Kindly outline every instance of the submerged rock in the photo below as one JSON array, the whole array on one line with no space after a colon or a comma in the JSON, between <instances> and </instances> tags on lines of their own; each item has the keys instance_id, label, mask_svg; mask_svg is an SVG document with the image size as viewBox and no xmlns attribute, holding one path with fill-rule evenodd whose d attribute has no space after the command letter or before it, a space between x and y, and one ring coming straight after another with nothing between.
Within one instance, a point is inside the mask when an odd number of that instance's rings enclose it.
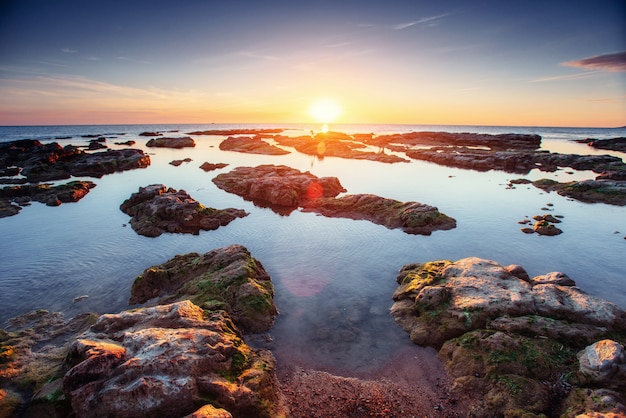
<instances>
[{"instance_id":1,"label":"submerged rock","mask_svg":"<svg viewBox=\"0 0 626 418\"><path fill-rule=\"evenodd\" d=\"M412 234L430 235L435 230L448 230L456 227L456 220L442 213L435 207L417 202L402 202L368 194L359 194L357 195L348 195L338 198L322 198L304 203L304 212L314 212L329 217L338 217L359 220L367 220L391 229L400 228L405 232Z\"/></svg>"},{"instance_id":2,"label":"submerged rock","mask_svg":"<svg viewBox=\"0 0 626 418\"><path fill-rule=\"evenodd\" d=\"M134 304L144 303L151 299L158 298L158 304L188 299L206 309L227 311L237 325L245 331L254 332L266 331L270 328L277 313L273 300L274 292L270 277L260 262L252 257L247 249L240 245L232 245L203 254L193 253L177 256L163 264L146 269L141 276L137 277L132 287L129 303Z\"/></svg>"},{"instance_id":3,"label":"submerged rock","mask_svg":"<svg viewBox=\"0 0 626 418\"><path fill-rule=\"evenodd\" d=\"M290 152L275 146L271 145L264 141L259 137L230 137L220 143L219 148L222 150L254 154L275 155L282 155L289 154Z\"/></svg>"},{"instance_id":4,"label":"submerged rock","mask_svg":"<svg viewBox=\"0 0 626 418\"><path fill-rule=\"evenodd\" d=\"M301 206L304 202L322 197L334 197L345 190L336 177L325 177L319 178L309 172L303 172L284 165L263 165L255 167L238 167L227 173L218 174L212 181L220 188L228 192L236 194L256 203L295 208Z\"/></svg>"},{"instance_id":5,"label":"submerged rock","mask_svg":"<svg viewBox=\"0 0 626 418\"><path fill-rule=\"evenodd\" d=\"M213 171L219 169L224 168L229 165L225 163L215 163L215 164L207 162L205 162L199 167L206 172Z\"/></svg>"},{"instance_id":6,"label":"submerged rock","mask_svg":"<svg viewBox=\"0 0 626 418\"><path fill-rule=\"evenodd\" d=\"M161 184L157 184L144 187L140 187L138 192L132 194L130 198L123 202L120 209L132 217L130 223L133 229L139 234L151 237L157 237L164 232L175 233L186 233L199 234L199 230L214 230L221 226L227 225L234 219L247 216L247 211L233 208L221 209L216 209L204 206L189 196L187 192L183 190L178 191Z\"/></svg>"},{"instance_id":7,"label":"submerged rock","mask_svg":"<svg viewBox=\"0 0 626 418\"><path fill-rule=\"evenodd\" d=\"M275 373L275 359L269 351L251 349L243 340L241 335L224 312L208 313L189 301L184 301L171 304L101 316L92 327L73 343L68 356L69 370L63 378L63 392L71 403L72 411L77 417L101 417L116 416L135 417L146 416L179 417L192 414L205 404L212 404L218 411L225 410L234 416L274 417L278 411L278 385Z\"/></svg>"},{"instance_id":8,"label":"submerged rock","mask_svg":"<svg viewBox=\"0 0 626 418\"><path fill-rule=\"evenodd\" d=\"M494 262L477 258L466 258L456 262L440 261L403 266L398 278L399 286L395 293L392 314L399 325L408 332L413 343L437 348L449 374L455 378L455 387L459 394L471 394L471 412L476 416L508 416L515 413L559 415L573 396L581 394L571 388L588 387L589 381L578 369L576 354L588 344L611 335L619 335L626 340L626 312L609 302L583 292L563 273L555 273L531 278L518 266L503 267ZM598 406L594 411L605 411Z\"/></svg>"},{"instance_id":9,"label":"submerged rock","mask_svg":"<svg viewBox=\"0 0 626 418\"><path fill-rule=\"evenodd\" d=\"M615 137L617 138L601 139L596 139L590 138L582 140L578 140L575 142L585 143L591 147L599 149L610 150L617 151L626 152L626 137Z\"/></svg>"},{"instance_id":10,"label":"submerged rock","mask_svg":"<svg viewBox=\"0 0 626 418\"><path fill-rule=\"evenodd\" d=\"M195 141L190 137L159 137L150 139L146 144L147 147L175 148L178 149L186 147L195 147Z\"/></svg>"}]
</instances>

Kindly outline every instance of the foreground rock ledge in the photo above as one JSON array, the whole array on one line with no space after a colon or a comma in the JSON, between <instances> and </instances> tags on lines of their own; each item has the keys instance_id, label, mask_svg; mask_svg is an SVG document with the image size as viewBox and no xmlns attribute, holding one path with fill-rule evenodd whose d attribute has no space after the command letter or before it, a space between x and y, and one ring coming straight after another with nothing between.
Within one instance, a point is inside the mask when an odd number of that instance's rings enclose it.
<instances>
[{"instance_id":1,"label":"foreground rock ledge","mask_svg":"<svg viewBox=\"0 0 626 418\"><path fill-rule=\"evenodd\" d=\"M239 332L224 312L208 313L189 301L176 303L114 314L102 315L93 326L72 344L68 358L70 368L63 379L63 392L71 404L72 410L77 417L104 417L115 416L134 417L153 416L178 418L192 413L202 406L210 403L212 412L237 416L278 417L278 384L275 374L275 359L267 350L254 350L245 344Z\"/></svg>"},{"instance_id":2,"label":"foreground rock ledge","mask_svg":"<svg viewBox=\"0 0 626 418\"><path fill-rule=\"evenodd\" d=\"M246 332L260 332L270 330L277 312L273 300L274 290L270 277L259 261L252 257L247 249L241 245L232 245L202 254L192 253L177 256L163 264L146 269L134 282L131 291L130 304L144 303L151 299L158 298L157 302L162 304L188 299L207 310L226 310L238 326Z\"/></svg>"},{"instance_id":3,"label":"foreground rock ledge","mask_svg":"<svg viewBox=\"0 0 626 418\"><path fill-rule=\"evenodd\" d=\"M613 348L614 354L626 341L626 312L610 302L582 292L566 274L557 272L530 278L522 267L514 265L504 267L494 262L477 258L466 258L456 262L440 261L403 266L398 277L399 286L394 295L393 316L416 344L436 347L448 372L455 380L456 391L461 394L471 394L471 415L476 416L557 416L573 417L583 413L600 412L626 413L623 399L626 394L626 360L622 354L614 357L610 366L603 366L608 376L595 377L577 356L587 360L599 351L590 349L593 355L582 354L586 346L601 340L610 339L614 342L601 344Z\"/></svg>"},{"instance_id":4,"label":"foreground rock ledge","mask_svg":"<svg viewBox=\"0 0 626 418\"><path fill-rule=\"evenodd\" d=\"M140 187L138 192L132 194L130 198L123 202L120 208L123 212L131 216L130 224L138 234L156 238L164 232L177 233L186 233L199 234L199 230L214 230L221 226L228 225L233 219L248 216L244 210L232 208L222 209L216 209L204 206L189 196L186 191L169 188L162 184L157 184L144 187Z\"/></svg>"}]
</instances>

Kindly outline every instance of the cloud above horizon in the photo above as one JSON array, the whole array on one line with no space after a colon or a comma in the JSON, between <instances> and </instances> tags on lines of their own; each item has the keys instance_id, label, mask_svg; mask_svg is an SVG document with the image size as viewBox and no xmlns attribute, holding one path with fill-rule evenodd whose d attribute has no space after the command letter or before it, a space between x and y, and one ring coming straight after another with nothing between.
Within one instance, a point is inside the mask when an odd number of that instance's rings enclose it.
<instances>
[{"instance_id":1,"label":"cloud above horizon","mask_svg":"<svg viewBox=\"0 0 626 418\"><path fill-rule=\"evenodd\" d=\"M605 54L583 59L561 63L561 65L566 66L596 70L602 70L612 72L619 72L626 71L626 51L622 52L610 54Z\"/></svg>"}]
</instances>

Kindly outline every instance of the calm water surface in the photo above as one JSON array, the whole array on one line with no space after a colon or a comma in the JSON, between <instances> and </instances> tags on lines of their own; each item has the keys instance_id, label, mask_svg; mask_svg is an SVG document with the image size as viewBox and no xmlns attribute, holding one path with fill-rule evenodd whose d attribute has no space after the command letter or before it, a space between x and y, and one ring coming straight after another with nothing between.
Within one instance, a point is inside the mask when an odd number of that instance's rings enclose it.
<instances>
[{"instance_id":1,"label":"calm water surface","mask_svg":"<svg viewBox=\"0 0 626 418\"><path fill-rule=\"evenodd\" d=\"M165 262L177 254L206 251L236 243L245 245L270 273L276 289L276 301L280 314L271 333L274 348L289 347L290 355L299 356L316 367L343 368L356 371L378 366L396 351L411 345L407 335L397 327L389 313L398 270L407 263L478 256L496 261L502 265L521 264L532 276L560 270L573 278L582 289L626 307L626 207L580 203L524 185L508 190L508 180L523 177L531 179L550 178L561 181L595 177L592 172L567 173L568 169L552 173L533 172L523 176L494 171L486 173L443 167L421 161L393 164L330 158L320 161L294 151L286 156L251 155L219 150L218 145L225 137L195 136L197 147L189 150L148 149L139 132L181 130L177 135L196 130L239 127L235 125L152 126L0 127L0 141L28 138L78 145L88 142L80 134L126 134L106 141L114 149L113 141L137 140L135 147L151 153L151 167L92 179L97 185L82 201L50 208L35 202L16 216L0 219L0 327L7 325L9 318L37 308L63 312L69 317L84 311L117 312L126 309L132 281L148 267ZM283 164L321 176L337 176L349 193L369 193L404 201L416 201L433 205L457 220L457 229L438 231L429 236L410 235L364 221L328 218L296 211L285 217L216 188L211 179L238 166L255 166L261 164ZM128 225L129 217L118 209L121 203L140 187L156 183L187 191L202 204L216 208L237 207L251 214L215 231L202 231L199 236L166 234L154 239L137 235ZM515 132L541 134L544 148L556 152L586 154L624 154L598 151L568 140L587 137L602 138L626 136L626 130L596 129L382 125L336 126L336 130L352 133L399 133L414 130L496 133ZM554 237L522 234L518 221L540 214L549 202L554 205L552 214L564 216L561 235ZM230 164L224 169L206 173L198 167L205 161ZM289 135L307 134L314 126L290 126ZM188 157L194 161L175 167L169 161ZM84 295L89 297L75 304L72 299Z\"/></svg>"}]
</instances>

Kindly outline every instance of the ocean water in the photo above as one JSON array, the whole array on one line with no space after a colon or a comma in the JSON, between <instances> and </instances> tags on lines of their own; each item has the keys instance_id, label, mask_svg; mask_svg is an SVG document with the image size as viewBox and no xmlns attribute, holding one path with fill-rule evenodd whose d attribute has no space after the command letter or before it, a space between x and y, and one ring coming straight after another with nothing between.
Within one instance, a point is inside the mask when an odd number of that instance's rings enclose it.
<instances>
[{"instance_id":1,"label":"ocean water","mask_svg":"<svg viewBox=\"0 0 626 418\"><path fill-rule=\"evenodd\" d=\"M177 254L208 251L236 243L245 245L271 275L276 291L275 300L280 312L275 325L264 339L278 354L285 353L313 367L359 372L380 366L396 352L412 346L407 336L394 322L389 313L398 270L407 263L475 256L493 260L503 265L520 264L533 276L555 271L567 273L584 291L605 298L626 309L626 207L581 203L525 185L507 189L508 180L524 177L530 179L549 178L564 181L592 178L596 174L565 169L552 173L534 171L524 176L495 171L481 172L444 167L421 161L392 164L327 157L322 160L295 152L282 156L253 155L218 150L223 137L195 136L196 148L179 150L146 148L142 131L161 131L172 137L196 130L282 127L287 135L301 135L320 128L313 125L258 125L148 125L110 126L0 127L0 141L29 138L78 145L88 143L82 135L105 134L110 148L121 148L112 142L132 140L151 156L152 164L147 168L90 179L98 185L81 201L51 208L35 202L15 216L0 219L0 327L7 327L9 318L37 309L63 312L68 317L87 311L110 313L127 309L132 281L148 267L165 262ZM370 193L393 199L430 204L457 220L457 229L435 232L430 236L410 235L365 221L334 219L296 211L285 217L217 188L210 179L237 166L254 166L262 164L283 164L321 176L337 176L349 194ZM156 238L141 237L128 226L129 217L118 209L121 203L140 187L157 183L184 190L204 205L219 208L232 207L244 209L251 214L215 231L201 231L199 235L164 234ZM626 136L626 129L605 129L394 125L347 125L330 127L346 133L397 133L427 130L490 133L536 133L543 137L542 148L555 152L585 154L624 154L599 150L570 141L576 139ZM523 234L517 221L543 213L549 202L554 215L564 215L560 236L550 237ZM198 167L204 162L229 164L226 168L206 173ZM168 162L189 157L192 161L175 168Z\"/></svg>"}]
</instances>

